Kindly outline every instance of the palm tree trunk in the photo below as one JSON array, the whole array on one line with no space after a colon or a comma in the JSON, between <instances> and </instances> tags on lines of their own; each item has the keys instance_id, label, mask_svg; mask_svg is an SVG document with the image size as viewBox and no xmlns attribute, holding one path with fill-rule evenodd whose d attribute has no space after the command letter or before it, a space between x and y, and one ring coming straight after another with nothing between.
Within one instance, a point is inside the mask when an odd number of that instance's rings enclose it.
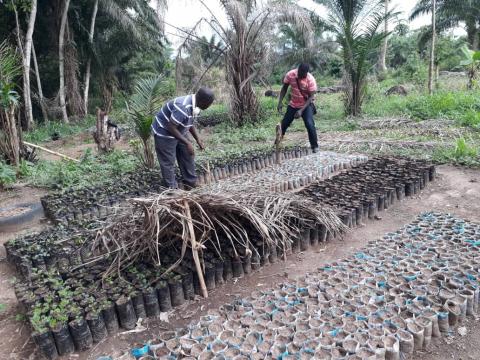
<instances>
[{"instance_id":1,"label":"palm tree trunk","mask_svg":"<svg viewBox=\"0 0 480 360\"><path fill-rule=\"evenodd\" d=\"M32 42L32 53L35 72L39 97L39 101L42 113L44 119L44 123L49 121L48 116L48 112L45 104L45 100L43 94L43 90L41 82L38 64L34 45Z\"/></svg>"},{"instance_id":2,"label":"palm tree trunk","mask_svg":"<svg viewBox=\"0 0 480 360\"><path fill-rule=\"evenodd\" d=\"M388 37L385 37L381 48L378 62L377 66L380 73L383 73L387 71L386 61L386 57L388 46ZM384 24L384 32L388 34L388 21L387 17L388 11L388 0L384 0L385 19Z\"/></svg>"},{"instance_id":3,"label":"palm tree trunk","mask_svg":"<svg viewBox=\"0 0 480 360\"><path fill-rule=\"evenodd\" d=\"M429 69L428 90L430 95L432 95L433 91L433 83L435 60L435 50L436 28L436 0L432 0L432 38L431 42L430 63Z\"/></svg>"},{"instance_id":4,"label":"palm tree trunk","mask_svg":"<svg viewBox=\"0 0 480 360\"><path fill-rule=\"evenodd\" d=\"M84 111L86 115L88 112L89 90L91 71L91 62L92 60L89 54L87 62L85 75L84 94ZM95 24L96 18L98 10L98 0L95 0L94 6L91 19L89 35L89 43L92 48L93 43Z\"/></svg>"},{"instance_id":5,"label":"palm tree trunk","mask_svg":"<svg viewBox=\"0 0 480 360\"><path fill-rule=\"evenodd\" d=\"M61 20L59 35L59 64L60 86L59 90L60 104L62 115L63 121L68 124L69 122L66 105L65 80L65 31L67 19L70 0L64 0L64 7Z\"/></svg>"}]
</instances>

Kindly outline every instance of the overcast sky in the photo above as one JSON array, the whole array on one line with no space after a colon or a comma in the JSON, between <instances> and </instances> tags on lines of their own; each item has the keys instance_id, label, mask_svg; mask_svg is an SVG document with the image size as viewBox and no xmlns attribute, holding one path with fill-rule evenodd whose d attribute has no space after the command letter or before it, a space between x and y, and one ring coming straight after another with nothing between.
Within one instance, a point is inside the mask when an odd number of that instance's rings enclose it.
<instances>
[{"instance_id":1,"label":"overcast sky","mask_svg":"<svg viewBox=\"0 0 480 360\"><path fill-rule=\"evenodd\" d=\"M182 42L182 38L175 35L181 35L182 33L169 26L169 24L182 28L189 28L193 27L195 23L203 17L210 20L211 16L208 11L201 4L199 0L177 0L168 2L168 8L166 14L166 20L167 24L165 28L168 37L174 47L176 47ZM403 13L401 17L407 19L417 0L392 0L391 3L397 10ZM218 0L203 0L210 8L215 15L221 22L225 22L226 20L220 7ZM326 10L311 0L299 0L300 5L316 12L321 16L326 16ZM427 15L416 20L410 24L411 28L417 28L429 23L431 21ZM199 30L199 35L211 36L212 33L208 26L204 26Z\"/></svg>"}]
</instances>

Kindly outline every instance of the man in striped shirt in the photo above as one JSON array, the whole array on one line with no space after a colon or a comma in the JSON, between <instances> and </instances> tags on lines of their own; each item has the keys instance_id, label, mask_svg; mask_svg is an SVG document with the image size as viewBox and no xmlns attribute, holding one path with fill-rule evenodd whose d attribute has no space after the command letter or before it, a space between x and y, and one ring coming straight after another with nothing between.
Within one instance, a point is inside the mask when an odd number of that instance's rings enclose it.
<instances>
[{"instance_id":1,"label":"man in striped shirt","mask_svg":"<svg viewBox=\"0 0 480 360\"><path fill-rule=\"evenodd\" d=\"M204 88L200 88L195 94L178 97L166 103L158 113L155 118L152 124L152 131L154 135L155 147L162 174L164 185L170 188L178 188L175 173L175 160L177 160L180 171L183 178L183 182L186 188L191 188L196 186L197 176L196 178L194 157L195 151L193 145L187 136L190 133L197 143L200 149L203 150L204 146L194 126L194 120L201 110L207 109L214 102L214 94L210 89Z\"/></svg>"},{"instance_id":2,"label":"man in striped shirt","mask_svg":"<svg viewBox=\"0 0 480 360\"><path fill-rule=\"evenodd\" d=\"M313 152L318 152L318 140L314 121L313 117L314 113L314 107L313 103L315 94L317 90L317 86L315 78L309 72L309 64L303 63L296 69L290 70L285 76L283 82L283 86L280 93L278 107L278 112L282 111L283 100L290 85L291 89L291 100L288 106L287 110L281 123L282 136L284 136L288 128L294 119L302 117L307 130L310 144Z\"/></svg>"}]
</instances>

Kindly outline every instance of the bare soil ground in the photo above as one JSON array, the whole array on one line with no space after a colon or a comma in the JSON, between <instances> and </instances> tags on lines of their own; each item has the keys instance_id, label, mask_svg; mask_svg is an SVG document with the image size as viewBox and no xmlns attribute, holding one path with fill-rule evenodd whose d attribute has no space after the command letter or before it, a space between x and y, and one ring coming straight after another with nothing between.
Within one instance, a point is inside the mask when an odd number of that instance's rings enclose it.
<instances>
[{"instance_id":1,"label":"bare soil ground","mask_svg":"<svg viewBox=\"0 0 480 360\"><path fill-rule=\"evenodd\" d=\"M128 359L127 352L133 345L155 339L163 329L179 327L199 319L202 313L209 309L213 309L237 297L245 296L258 289L266 288L289 279L293 279L317 267L348 255L365 245L369 240L382 236L385 232L393 231L412 221L420 213L426 211L449 212L469 220L480 222L480 181L480 171L441 165L438 169L438 179L426 189L416 198L411 198L395 205L383 213L381 220L368 223L363 227L354 230L342 239L338 239L309 252L302 253L292 256L285 262L281 261L267 266L260 271L211 292L209 299L198 299L185 305L169 314L169 323L156 319L148 319L144 324L146 329L137 333L118 334L98 344L89 352L73 355L67 358L80 360L95 359L100 355L110 355L117 359ZM10 359L36 359L40 358L29 338L30 333L28 327L18 314L17 304L12 286L15 273L4 261L4 248L0 253L0 301L2 308L0 315L0 348L2 352L1 358ZM452 333L452 337L435 340L428 352L415 354L414 359L430 360L437 359L477 359L480 351L480 323L471 319L467 325L467 336ZM0 234L1 244L18 235L18 233ZM35 229L41 229L43 224L36 224Z\"/></svg>"}]
</instances>

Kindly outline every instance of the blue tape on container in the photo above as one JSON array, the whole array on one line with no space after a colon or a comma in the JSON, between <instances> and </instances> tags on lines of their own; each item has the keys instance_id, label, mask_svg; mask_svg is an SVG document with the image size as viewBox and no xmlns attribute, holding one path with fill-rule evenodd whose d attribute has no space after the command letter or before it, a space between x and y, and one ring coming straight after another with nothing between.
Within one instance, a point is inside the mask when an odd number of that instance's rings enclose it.
<instances>
[{"instance_id":1,"label":"blue tape on container","mask_svg":"<svg viewBox=\"0 0 480 360\"><path fill-rule=\"evenodd\" d=\"M139 358L145 355L147 355L150 349L150 346L147 344L142 347L133 349L131 351L132 356L136 357L134 358Z\"/></svg>"},{"instance_id":2,"label":"blue tape on container","mask_svg":"<svg viewBox=\"0 0 480 360\"><path fill-rule=\"evenodd\" d=\"M413 281L417 279L417 276L415 275L403 275L404 279L408 282Z\"/></svg>"},{"instance_id":3,"label":"blue tape on container","mask_svg":"<svg viewBox=\"0 0 480 360\"><path fill-rule=\"evenodd\" d=\"M277 358L277 360L282 360L283 358L288 356L289 355L288 351L283 352L285 353L280 354Z\"/></svg>"}]
</instances>

